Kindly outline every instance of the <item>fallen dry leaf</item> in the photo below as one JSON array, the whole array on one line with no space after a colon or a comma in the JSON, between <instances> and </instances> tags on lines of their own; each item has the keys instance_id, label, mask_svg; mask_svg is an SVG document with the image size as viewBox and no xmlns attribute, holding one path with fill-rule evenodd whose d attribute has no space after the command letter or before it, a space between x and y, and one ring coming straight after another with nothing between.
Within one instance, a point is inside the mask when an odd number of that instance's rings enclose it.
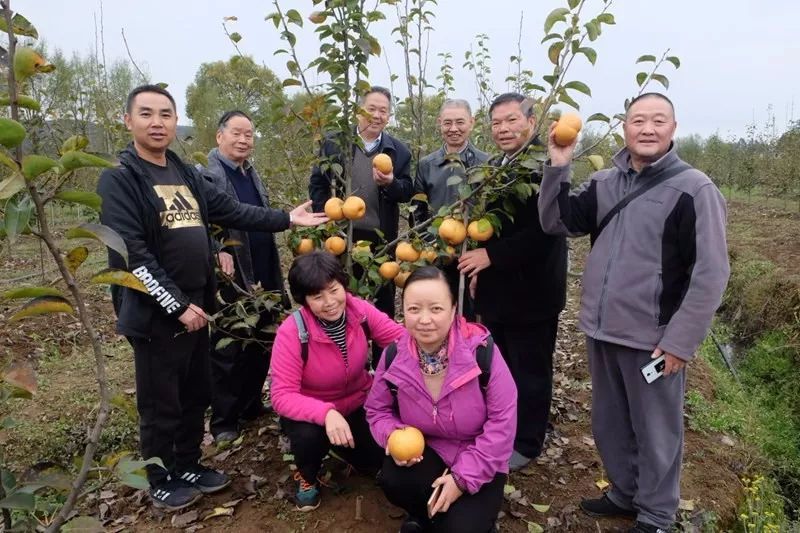
<instances>
[{"instance_id":1,"label":"fallen dry leaf","mask_svg":"<svg viewBox=\"0 0 800 533\"><path fill-rule=\"evenodd\" d=\"M234 512L234 508L215 507L212 512L203 517L203 522L212 518L224 516L233 516Z\"/></svg>"},{"instance_id":2,"label":"fallen dry leaf","mask_svg":"<svg viewBox=\"0 0 800 533\"><path fill-rule=\"evenodd\" d=\"M602 479L598 480L595 484L600 490L603 490L609 486L609 484L606 480Z\"/></svg>"},{"instance_id":3,"label":"fallen dry leaf","mask_svg":"<svg viewBox=\"0 0 800 533\"><path fill-rule=\"evenodd\" d=\"M188 526L194 522L198 520L199 515L197 510L193 510L182 514L173 515L171 521L171 525L176 528L184 528Z\"/></svg>"}]
</instances>

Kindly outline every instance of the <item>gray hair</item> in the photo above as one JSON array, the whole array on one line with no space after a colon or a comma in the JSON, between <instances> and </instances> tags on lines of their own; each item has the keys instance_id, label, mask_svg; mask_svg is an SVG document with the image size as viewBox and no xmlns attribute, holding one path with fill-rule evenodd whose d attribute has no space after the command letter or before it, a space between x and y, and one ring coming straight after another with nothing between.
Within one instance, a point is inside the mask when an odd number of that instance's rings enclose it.
<instances>
[{"instance_id":1,"label":"gray hair","mask_svg":"<svg viewBox=\"0 0 800 533\"><path fill-rule=\"evenodd\" d=\"M470 116L472 116L471 107L468 101L464 99L446 99L443 103L439 111L439 116L445 109L454 108L460 108L465 109Z\"/></svg>"}]
</instances>

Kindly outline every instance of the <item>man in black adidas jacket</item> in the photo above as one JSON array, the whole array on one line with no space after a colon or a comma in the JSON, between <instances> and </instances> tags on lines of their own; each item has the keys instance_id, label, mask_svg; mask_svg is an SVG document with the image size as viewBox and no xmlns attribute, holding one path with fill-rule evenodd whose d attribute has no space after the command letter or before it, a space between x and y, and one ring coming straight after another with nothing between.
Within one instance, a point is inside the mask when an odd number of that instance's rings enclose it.
<instances>
[{"instance_id":1,"label":"man in black adidas jacket","mask_svg":"<svg viewBox=\"0 0 800 533\"><path fill-rule=\"evenodd\" d=\"M101 222L121 235L129 252L127 266L119 254L109 251L109 266L128 269L142 282L148 293L124 287L114 287L113 300L117 318L117 331L127 337L134 350L141 453L145 459L160 458L164 466L148 465L150 495L155 505L173 510L191 505L204 493L219 491L230 483L228 476L199 465L204 427L204 414L210 402L208 312L213 308L215 290L210 238L206 224L213 222L226 227L274 232L287 229L292 224L315 225L327 219L305 211L310 202L288 212L245 205L219 190L167 148L175 137L177 118L174 99L165 89L147 84L133 90L128 97L124 120L134 140L120 155L121 166L102 172L97 190L102 199Z\"/></svg>"}]
</instances>

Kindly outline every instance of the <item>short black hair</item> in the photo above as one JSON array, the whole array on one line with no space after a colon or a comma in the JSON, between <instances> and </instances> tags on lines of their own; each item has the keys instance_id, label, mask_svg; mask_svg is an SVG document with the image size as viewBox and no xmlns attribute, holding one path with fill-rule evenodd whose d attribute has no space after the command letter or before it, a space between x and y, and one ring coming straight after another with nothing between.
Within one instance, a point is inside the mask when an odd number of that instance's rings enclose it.
<instances>
[{"instance_id":1,"label":"short black hair","mask_svg":"<svg viewBox=\"0 0 800 533\"><path fill-rule=\"evenodd\" d=\"M502 104L512 102L516 102L520 103L525 116L529 118L533 116L533 106L522 106L522 103L528 99L523 94L515 92L508 92L500 95L495 98L490 105L489 110L489 117L491 118L494 108Z\"/></svg>"},{"instance_id":2,"label":"short black hair","mask_svg":"<svg viewBox=\"0 0 800 533\"><path fill-rule=\"evenodd\" d=\"M240 110L231 110L224 113L221 117L218 122L218 130L221 130L225 128L230 120L235 117L242 117L253 123L252 119L249 115L244 112Z\"/></svg>"},{"instance_id":3,"label":"short black hair","mask_svg":"<svg viewBox=\"0 0 800 533\"><path fill-rule=\"evenodd\" d=\"M334 281L339 281L346 290L348 286L348 278L338 258L329 252L316 250L299 256L293 261L288 274L290 293L297 304L305 305L307 296L318 294Z\"/></svg>"},{"instance_id":4,"label":"short black hair","mask_svg":"<svg viewBox=\"0 0 800 533\"><path fill-rule=\"evenodd\" d=\"M160 94L167 97L171 103L174 111L177 112L177 108L176 103L172 95L164 88L158 85L150 84L144 84L146 85L141 85L133 89L128 95L126 101L126 107L125 109L126 113L131 113L133 107L133 103L135 99L139 94L149 92Z\"/></svg>"},{"instance_id":5,"label":"short black hair","mask_svg":"<svg viewBox=\"0 0 800 533\"><path fill-rule=\"evenodd\" d=\"M362 105L365 101L367 96L371 94L376 93L380 94L386 97L389 103L390 110L392 106L392 97L391 92L387 88L380 86L371 86L367 92L366 91L359 101Z\"/></svg>"},{"instance_id":6,"label":"short black hair","mask_svg":"<svg viewBox=\"0 0 800 533\"><path fill-rule=\"evenodd\" d=\"M404 286L403 297L404 298L406 289L415 282L426 280L441 280L448 288L451 296L451 300L454 305L458 302L454 288L448 280L444 272L435 266L423 266L413 271L407 279Z\"/></svg>"},{"instance_id":7,"label":"short black hair","mask_svg":"<svg viewBox=\"0 0 800 533\"><path fill-rule=\"evenodd\" d=\"M673 102L665 95L661 93L657 92L646 92L636 97L630 101L626 109L626 113L634 104L642 100L650 98L657 98L662 100L668 103L673 113L673 117L675 114L675 110Z\"/></svg>"}]
</instances>

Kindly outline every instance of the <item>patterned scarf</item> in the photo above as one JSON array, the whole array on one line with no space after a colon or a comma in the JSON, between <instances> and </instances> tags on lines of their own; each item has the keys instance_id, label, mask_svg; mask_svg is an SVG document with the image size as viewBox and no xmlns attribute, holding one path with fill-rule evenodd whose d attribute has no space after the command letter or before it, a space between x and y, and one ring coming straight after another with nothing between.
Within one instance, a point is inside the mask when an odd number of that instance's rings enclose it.
<instances>
[{"instance_id":1,"label":"patterned scarf","mask_svg":"<svg viewBox=\"0 0 800 533\"><path fill-rule=\"evenodd\" d=\"M449 359L447 351L448 343L448 338L446 337L438 348L432 352L425 352L419 344L415 341L418 354L419 364L421 371L424 375L433 376L437 375L445 371L448 365Z\"/></svg>"}]
</instances>

